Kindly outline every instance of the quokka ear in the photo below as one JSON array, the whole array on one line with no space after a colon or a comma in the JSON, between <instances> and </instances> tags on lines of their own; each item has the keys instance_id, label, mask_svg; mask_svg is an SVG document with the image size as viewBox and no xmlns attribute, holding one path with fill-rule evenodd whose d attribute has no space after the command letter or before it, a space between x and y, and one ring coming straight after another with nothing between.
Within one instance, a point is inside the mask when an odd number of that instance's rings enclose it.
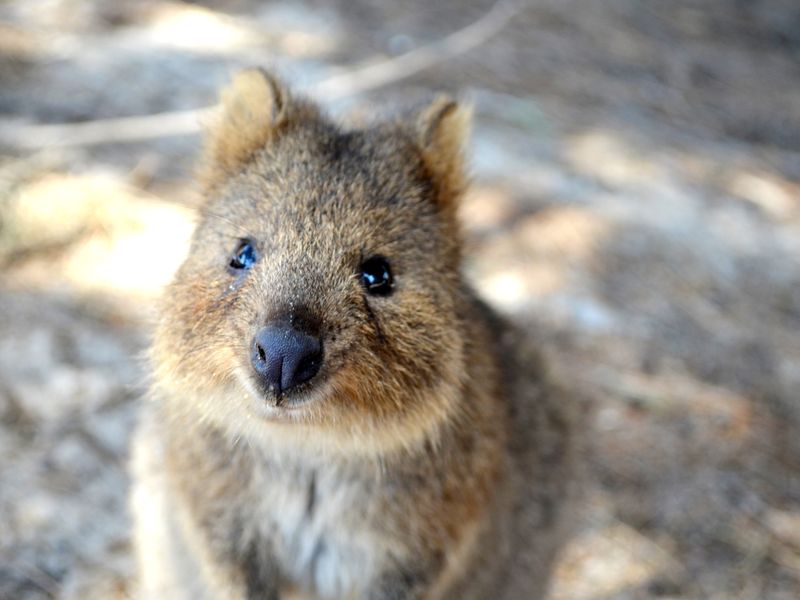
<instances>
[{"instance_id":1,"label":"quokka ear","mask_svg":"<svg viewBox=\"0 0 800 600\"><path fill-rule=\"evenodd\" d=\"M252 159L253 155L270 141L287 121L291 100L285 86L276 78L262 69L254 68L238 72L230 84L221 91L219 112L206 133L205 179L210 186L236 173Z\"/></svg>"},{"instance_id":2,"label":"quokka ear","mask_svg":"<svg viewBox=\"0 0 800 600\"><path fill-rule=\"evenodd\" d=\"M466 166L465 149L469 136L472 117L472 107L460 104L448 96L438 97L418 114L415 125L417 140L427 166L432 176L438 192L438 202L453 209L466 184Z\"/></svg>"}]
</instances>

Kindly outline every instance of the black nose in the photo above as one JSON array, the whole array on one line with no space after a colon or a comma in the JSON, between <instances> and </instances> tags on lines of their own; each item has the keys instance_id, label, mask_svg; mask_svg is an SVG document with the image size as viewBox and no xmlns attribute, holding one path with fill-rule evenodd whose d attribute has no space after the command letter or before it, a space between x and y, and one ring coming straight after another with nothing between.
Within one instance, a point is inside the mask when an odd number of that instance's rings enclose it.
<instances>
[{"instance_id":1,"label":"black nose","mask_svg":"<svg viewBox=\"0 0 800 600\"><path fill-rule=\"evenodd\" d=\"M298 330L288 324L280 323L267 325L257 333L253 341L251 353L252 366L265 385L279 395L312 378L319 370L322 360L321 344L318 338Z\"/></svg>"}]
</instances>

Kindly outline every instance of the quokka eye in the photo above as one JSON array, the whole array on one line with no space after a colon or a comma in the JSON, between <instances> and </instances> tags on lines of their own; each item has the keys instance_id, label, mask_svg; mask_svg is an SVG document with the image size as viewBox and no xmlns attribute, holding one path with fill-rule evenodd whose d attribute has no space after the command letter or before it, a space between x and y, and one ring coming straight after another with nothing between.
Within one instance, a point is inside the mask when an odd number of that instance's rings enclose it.
<instances>
[{"instance_id":1,"label":"quokka eye","mask_svg":"<svg viewBox=\"0 0 800 600\"><path fill-rule=\"evenodd\" d=\"M229 267L236 270L245 270L251 268L255 263L257 259L257 253L254 244L249 240L244 239L240 241L229 263Z\"/></svg>"},{"instance_id":2,"label":"quokka eye","mask_svg":"<svg viewBox=\"0 0 800 600\"><path fill-rule=\"evenodd\" d=\"M388 261L384 257L378 256L373 256L361 264L361 281L368 293L372 295L384 296L388 295L393 291L394 281Z\"/></svg>"}]
</instances>

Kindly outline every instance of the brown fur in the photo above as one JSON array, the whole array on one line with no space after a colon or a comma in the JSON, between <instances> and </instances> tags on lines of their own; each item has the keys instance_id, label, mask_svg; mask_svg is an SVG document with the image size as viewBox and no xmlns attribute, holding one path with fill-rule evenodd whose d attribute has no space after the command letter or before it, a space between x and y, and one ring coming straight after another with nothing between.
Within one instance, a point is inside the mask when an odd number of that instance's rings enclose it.
<instances>
[{"instance_id":1,"label":"brown fur","mask_svg":"<svg viewBox=\"0 0 800 600\"><path fill-rule=\"evenodd\" d=\"M456 205L465 183L462 150L469 113L445 97L414 113L361 130L346 130L330 122L312 103L292 97L276 79L255 69L239 75L223 96L221 116L209 134L203 178L208 197L187 259L167 291L152 351L155 383L137 438L134 456L136 537L144 597L229 598L280 598L291 588L320 599L540 599L547 587L549 568L563 535L562 524L573 482L570 404L548 384L536 353L473 295L461 278ZM285 406L253 384L248 349L255 331L270 320L286 315L319 323L325 360L317 376L291 393L297 405ZM397 285L389 297L368 297L358 279L360 262L373 255L389 257ZM240 237L255 240L261 258L247 275L233 276L225 267Z\"/></svg>"}]
</instances>

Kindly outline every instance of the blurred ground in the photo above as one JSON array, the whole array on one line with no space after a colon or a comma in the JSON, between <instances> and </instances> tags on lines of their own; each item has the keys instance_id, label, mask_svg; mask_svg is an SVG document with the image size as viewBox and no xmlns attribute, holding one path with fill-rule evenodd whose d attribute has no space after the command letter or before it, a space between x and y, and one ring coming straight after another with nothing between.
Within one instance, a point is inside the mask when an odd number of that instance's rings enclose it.
<instances>
[{"instance_id":1,"label":"blurred ground","mask_svg":"<svg viewBox=\"0 0 800 600\"><path fill-rule=\"evenodd\" d=\"M381 89L355 96L320 97L334 112L435 88L466 91L475 102L474 187L463 206L472 278L488 299L532 328L566 380L590 400L588 504L578 534L559 564L554 600L688 599L792 600L800 597L800 37L800 7L793 0L537 0L515 15L503 32L476 48ZM129 573L126 446L146 377L140 360L158 291L180 260L192 221L191 170L200 138L194 132L136 141L37 147L38 124L75 122L197 108L213 103L216 89L239 66L271 65L302 89L347 70L409 52L478 20L491 6L479 0L431 2L312 1L301 3L236 0L188 3L142 0L6 0L0 3L0 525L0 598L125 598Z\"/></svg>"}]
</instances>

